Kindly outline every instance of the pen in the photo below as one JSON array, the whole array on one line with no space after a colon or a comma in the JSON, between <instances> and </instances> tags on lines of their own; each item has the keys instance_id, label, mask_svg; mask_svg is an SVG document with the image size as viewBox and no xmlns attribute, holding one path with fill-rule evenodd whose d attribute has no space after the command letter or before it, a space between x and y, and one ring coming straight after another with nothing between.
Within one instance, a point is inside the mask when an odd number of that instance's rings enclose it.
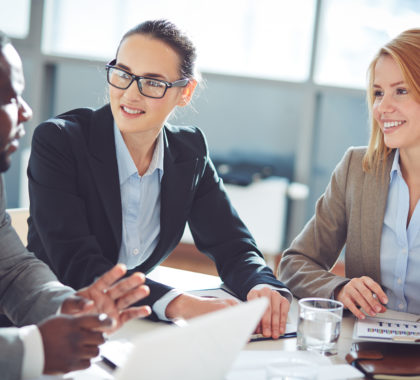
<instances>
[{"instance_id":1,"label":"pen","mask_svg":"<svg viewBox=\"0 0 420 380\"><path fill-rule=\"evenodd\" d=\"M403 342L401 343L408 342L412 342L419 343L420 341L420 340L418 337L414 336L394 336L393 338L392 336L392 341L397 342Z\"/></svg>"},{"instance_id":2,"label":"pen","mask_svg":"<svg viewBox=\"0 0 420 380\"><path fill-rule=\"evenodd\" d=\"M249 342L254 342L270 340L276 340L271 337L265 337L261 334L252 334L250 338ZM279 339L288 338L293 338L297 336L296 332L289 332L291 333L286 333L279 337Z\"/></svg>"},{"instance_id":3,"label":"pen","mask_svg":"<svg viewBox=\"0 0 420 380\"><path fill-rule=\"evenodd\" d=\"M106 357L102 355L101 356L102 360L107 366L113 370L115 370L117 367L118 366Z\"/></svg>"}]
</instances>

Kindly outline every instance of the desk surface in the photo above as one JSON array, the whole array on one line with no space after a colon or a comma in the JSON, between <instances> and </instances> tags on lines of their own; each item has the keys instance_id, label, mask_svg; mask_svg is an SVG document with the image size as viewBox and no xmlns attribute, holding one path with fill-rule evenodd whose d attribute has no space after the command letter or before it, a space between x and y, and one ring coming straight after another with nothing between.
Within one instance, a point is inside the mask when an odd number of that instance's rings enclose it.
<instances>
[{"instance_id":1,"label":"desk surface","mask_svg":"<svg viewBox=\"0 0 420 380\"><path fill-rule=\"evenodd\" d=\"M217 277L160 266L147 276L153 280L162 282L185 291L199 289L214 288L220 286L220 279ZM109 339L127 339L131 341L135 340L137 336L146 332L159 328L163 324L145 320L135 320L127 323L118 331L113 334ZM345 363L345 356L351 348L354 317L350 316L343 317L341 334L338 343L338 354L329 358L333 364L341 364ZM296 338L289 338L287 339L271 340L248 343L243 350L296 351ZM104 377L104 371L98 376L95 372L95 367L88 370L75 372L68 374L63 377L54 377L54 379L69 379L80 380L88 378L91 379L112 379L112 376ZM297 302L293 301L289 318L297 318ZM43 379L51 379L51 377L43 377Z\"/></svg>"},{"instance_id":2,"label":"desk surface","mask_svg":"<svg viewBox=\"0 0 420 380\"><path fill-rule=\"evenodd\" d=\"M215 276L207 275L160 266L148 275L151 279L162 282L186 291L198 289L213 288L220 286L220 278ZM354 317L349 315L343 318L341 332L338 344L338 354L330 357L331 361L335 364L341 364L345 363L345 355L349 352L352 342L353 326L355 321ZM162 324L145 320L136 320L128 323L121 329L113 334L112 338L127 338L132 340L139 334L158 328ZM287 338L289 339L270 340L248 343L244 350L277 350L296 351L296 338ZM297 319L297 303L294 299L288 318Z\"/></svg>"}]
</instances>

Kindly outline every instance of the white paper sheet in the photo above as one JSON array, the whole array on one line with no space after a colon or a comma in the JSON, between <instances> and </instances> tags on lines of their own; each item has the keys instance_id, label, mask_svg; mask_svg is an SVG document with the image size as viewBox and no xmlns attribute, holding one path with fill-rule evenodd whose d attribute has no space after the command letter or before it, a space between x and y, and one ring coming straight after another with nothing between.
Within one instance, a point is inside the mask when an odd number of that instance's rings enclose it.
<instances>
[{"instance_id":1,"label":"white paper sheet","mask_svg":"<svg viewBox=\"0 0 420 380\"><path fill-rule=\"evenodd\" d=\"M318 366L318 378L324 380L363 378L363 374L355 368L346 364L332 364L328 358L314 352L298 351L291 352L289 351L241 351L228 374L225 380L266 380L266 368L269 364L278 360L290 358L298 358L313 362L314 366Z\"/></svg>"}]
</instances>

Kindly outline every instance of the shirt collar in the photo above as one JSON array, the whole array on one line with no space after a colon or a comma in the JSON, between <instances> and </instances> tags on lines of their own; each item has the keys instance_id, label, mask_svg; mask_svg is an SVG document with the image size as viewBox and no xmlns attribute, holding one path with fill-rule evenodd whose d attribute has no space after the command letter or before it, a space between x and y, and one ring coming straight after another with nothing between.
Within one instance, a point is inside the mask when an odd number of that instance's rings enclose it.
<instances>
[{"instance_id":1,"label":"shirt collar","mask_svg":"<svg viewBox=\"0 0 420 380\"><path fill-rule=\"evenodd\" d=\"M400 154L399 153L399 149L396 149L392 165L390 173L390 183L396 175L398 175L402 176L401 169L399 163L399 158Z\"/></svg>"},{"instance_id":2,"label":"shirt collar","mask_svg":"<svg viewBox=\"0 0 420 380\"><path fill-rule=\"evenodd\" d=\"M122 184L131 176L138 173L137 169L120 132L115 122L114 124L114 136L118 168L120 185ZM143 176L153 174L154 170L158 170L159 180L161 180L163 175L164 150L163 147L163 133L161 130L158 136L155 148L150 165L146 172Z\"/></svg>"}]
</instances>

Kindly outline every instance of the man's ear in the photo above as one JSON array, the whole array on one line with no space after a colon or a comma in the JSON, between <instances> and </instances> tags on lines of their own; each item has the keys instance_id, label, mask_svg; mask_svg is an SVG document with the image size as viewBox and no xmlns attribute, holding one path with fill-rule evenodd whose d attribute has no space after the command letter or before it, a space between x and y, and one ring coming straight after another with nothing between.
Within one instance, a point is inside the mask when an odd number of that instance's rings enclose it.
<instances>
[{"instance_id":1,"label":"man's ear","mask_svg":"<svg viewBox=\"0 0 420 380\"><path fill-rule=\"evenodd\" d=\"M178 106L183 107L181 106L186 106L190 101L193 95L195 89L197 85L197 81L194 79L190 79L188 83L182 90L181 98L180 99L178 103Z\"/></svg>"}]
</instances>

